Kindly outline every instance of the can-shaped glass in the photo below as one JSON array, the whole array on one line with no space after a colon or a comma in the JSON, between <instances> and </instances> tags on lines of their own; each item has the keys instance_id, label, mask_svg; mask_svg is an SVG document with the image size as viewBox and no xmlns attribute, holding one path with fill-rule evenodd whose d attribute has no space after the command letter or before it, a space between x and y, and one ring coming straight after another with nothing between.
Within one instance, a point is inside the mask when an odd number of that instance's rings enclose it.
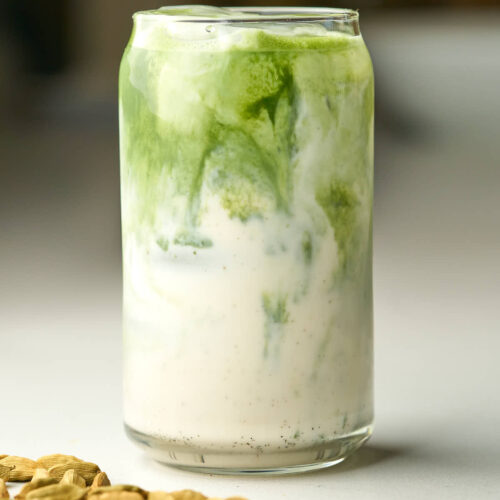
<instances>
[{"instance_id":1,"label":"can-shaped glass","mask_svg":"<svg viewBox=\"0 0 500 500\"><path fill-rule=\"evenodd\" d=\"M359 30L357 11L326 8L219 8L204 6L176 6L135 13L133 34L122 58L119 93L124 305L124 416L127 433L157 460L180 467L218 473L284 473L328 466L345 459L371 435L373 417L372 268L372 215L374 90L371 60Z\"/></svg>"}]
</instances>

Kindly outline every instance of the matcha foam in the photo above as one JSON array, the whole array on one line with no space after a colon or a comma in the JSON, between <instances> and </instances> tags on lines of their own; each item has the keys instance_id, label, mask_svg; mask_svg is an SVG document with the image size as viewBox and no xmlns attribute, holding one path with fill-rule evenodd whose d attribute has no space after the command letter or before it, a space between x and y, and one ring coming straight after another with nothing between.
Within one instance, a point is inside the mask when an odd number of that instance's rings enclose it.
<instances>
[{"instance_id":1,"label":"matcha foam","mask_svg":"<svg viewBox=\"0 0 500 500\"><path fill-rule=\"evenodd\" d=\"M322 23L260 20L257 14L210 7L168 7L135 15L135 30L126 50L120 72L120 101L124 282L125 371L125 420L130 427L165 440L218 449L273 450L304 447L348 434L372 423L372 364L371 225L373 148L373 79L370 59L362 38L354 33L330 31ZM255 20L238 23L238 17Z\"/></svg>"}]
</instances>

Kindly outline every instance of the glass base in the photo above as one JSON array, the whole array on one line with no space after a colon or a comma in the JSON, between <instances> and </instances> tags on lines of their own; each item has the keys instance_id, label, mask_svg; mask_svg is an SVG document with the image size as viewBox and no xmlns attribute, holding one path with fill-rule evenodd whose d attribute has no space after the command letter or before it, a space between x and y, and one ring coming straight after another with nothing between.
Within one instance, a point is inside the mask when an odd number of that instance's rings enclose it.
<instances>
[{"instance_id":1,"label":"glass base","mask_svg":"<svg viewBox=\"0 0 500 500\"><path fill-rule=\"evenodd\" d=\"M372 433L372 426L367 426L327 442L308 447L263 452L258 454L254 451L246 453L242 451L209 449L175 443L142 433L125 424L125 429L129 438L143 449L154 459L162 463L185 470L214 474L235 475L275 475L299 473L330 467L343 461L357 450L368 440Z\"/></svg>"}]
</instances>

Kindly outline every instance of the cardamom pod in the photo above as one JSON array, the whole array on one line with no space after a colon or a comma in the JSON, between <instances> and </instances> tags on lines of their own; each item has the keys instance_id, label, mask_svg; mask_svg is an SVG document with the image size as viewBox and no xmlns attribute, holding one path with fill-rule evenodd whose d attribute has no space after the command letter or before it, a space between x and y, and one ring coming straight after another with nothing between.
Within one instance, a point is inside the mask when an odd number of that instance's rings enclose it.
<instances>
[{"instance_id":1,"label":"cardamom pod","mask_svg":"<svg viewBox=\"0 0 500 500\"><path fill-rule=\"evenodd\" d=\"M0 463L0 479L4 480L8 480L11 470L14 469L14 466L10 466L4 465Z\"/></svg>"},{"instance_id":2,"label":"cardamom pod","mask_svg":"<svg viewBox=\"0 0 500 500\"><path fill-rule=\"evenodd\" d=\"M47 477L42 477L44 478L34 479L28 483L23 486L19 493L15 498L25 498L28 493L36 489L44 487L53 484L57 484L57 480L55 478Z\"/></svg>"},{"instance_id":3,"label":"cardamom pod","mask_svg":"<svg viewBox=\"0 0 500 500\"><path fill-rule=\"evenodd\" d=\"M5 481L2 479L0 479L0 499L6 499L10 498L10 495L7 489Z\"/></svg>"},{"instance_id":4,"label":"cardamom pod","mask_svg":"<svg viewBox=\"0 0 500 500\"><path fill-rule=\"evenodd\" d=\"M60 482L63 484L73 484L80 487L85 488L86 486L86 482L84 478L73 469L70 469L65 472Z\"/></svg>"},{"instance_id":5,"label":"cardamom pod","mask_svg":"<svg viewBox=\"0 0 500 500\"><path fill-rule=\"evenodd\" d=\"M198 492L191 490L185 489L187 490L182 490L171 492L170 494L174 499L175 500L207 500L206 496Z\"/></svg>"},{"instance_id":6,"label":"cardamom pod","mask_svg":"<svg viewBox=\"0 0 500 500\"><path fill-rule=\"evenodd\" d=\"M148 492L136 486L130 485L123 485L104 486L96 488L90 491L88 497L90 499L97 500L101 500L111 498L116 498L113 496L107 496L110 495L114 495L118 493L133 493L139 495L141 499L147 499L148 495Z\"/></svg>"},{"instance_id":7,"label":"cardamom pod","mask_svg":"<svg viewBox=\"0 0 500 500\"><path fill-rule=\"evenodd\" d=\"M87 490L71 484L55 484L39 488L30 492L25 496L26 500L81 500L86 496Z\"/></svg>"},{"instance_id":8,"label":"cardamom pod","mask_svg":"<svg viewBox=\"0 0 500 500\"><path fill-rule=\"evenodd\" d=\"M107 475L105 472L99 472L94 478L94 479L91 486L91 490L101 487L106 486L110 486L111 484Z\"/></svg>"},{"instance_id":9,"label":"cardamom pod","mask_svg":"<svg viewBox=\"0 0 500 500\"><path fill-rule=\"evenodd\" d=\"M80 462L70 462L63 464L54 466L49 469L49 475L55 478L59 481L61 480L66 472L67 471L72 469L81 476L82 476L85 481L87 485L90 485L97 474L100 470L98 466L95 464L88 462L78 461Z\"/></svg>"},{"instance_id":10,"label":"cardamom pod","mask_svg":"<svg viewBox=\"0 0 500 500\"><path fill-rule=\"evenodd\" d=\"M31 481L23 487L15 498L21 500L171 500L223 500L215 497L208 497L196 491L187 489L171 492L158 491L148 492L136 486L130 485L111 485L107 474L101 471L98 465L80 459L71 455L54 454L41 457L36 461L22 457L7 455L0 455L0 500L10 498L6 485L6 481ZM242 497L233 496L225 500L248 500Z\"/></svg>"},{"instance_id":11,"label":"cardamom pod","mask_svg":"<svg viewBox=\"0 0 500 500\"><path fill-rule=\"evenodd\" d=\"M23 457L13 456L8 456L0 460L0 464L5 466L14 467L10 472L6 481L22 482L31 480L37 465L34 461Z\"/></svg>"},{"instance_id":12,"label":"cardamom pod","mask_svg":"<svg viewBox=\"0 0 500 500\"><path fill-rule=\"evenodd\" d=\"M52 455L47 455L40 457L37 461L38 466L47 469L47 470L54 466L61 465L68 463L78 462L82 462L84 461L74 456L61 454L50 454Z\"/></svg>"},{"instance_id":13,"label":"cardamom pod","mask_svg":"<svg viewBox=\"0 0 500 500\"><path fill-rule=\"evenodd\" d=\"M32 480L33 481L44 478L46 478L50 477L50 476L47 469L43 468L36 468L33 475Z\"/></svg>"},{"instance_id":14,"label":"cardamom pod","mask_svg":"<svg viewBox=\"0 0 500 500\"><path fill-rule=\"evenodd\" d=\"M90 500L143 500L143 496L136 492L128 491L111 491L109 492L103 492L97 495L92 492L88 495L87 499Z\"/></svg>"},{"instance_id":15,"label":"cardamom pod","mask_svg":"<svg viewBox=\"0 0 500 500\"><path fill-rule=\"evenodd\" d=\"M174 500L174 497L168 493L163 491L152 491L154 492L149 492L148 496L148 500Z\"/></svg>"}]
</instances>

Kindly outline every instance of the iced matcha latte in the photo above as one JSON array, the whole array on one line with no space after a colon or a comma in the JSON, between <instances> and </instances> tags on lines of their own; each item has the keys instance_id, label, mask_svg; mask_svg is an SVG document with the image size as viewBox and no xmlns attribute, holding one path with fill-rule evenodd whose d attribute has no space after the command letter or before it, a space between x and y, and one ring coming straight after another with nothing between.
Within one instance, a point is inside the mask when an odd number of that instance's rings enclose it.
<instances>
[{"instance_id":1,"label":"iced matcha latte","mask_svg":"<svg viewBox=\"0 0 500 500\"><path fill-rule=\"evenodd\" d=\"M358 29L357 12L332 9L222 9L203 6L174 7L135 14L133 34L123 57L120 73L120 112L124 287L124 408L127 433L145 446L156 459L179 466L219 472L260 471L294 471L333 464L349 455L370 435L372 419L372 292L371 244L373 143L373 79L370 59Z\"/></svg>"}]
</instances>

